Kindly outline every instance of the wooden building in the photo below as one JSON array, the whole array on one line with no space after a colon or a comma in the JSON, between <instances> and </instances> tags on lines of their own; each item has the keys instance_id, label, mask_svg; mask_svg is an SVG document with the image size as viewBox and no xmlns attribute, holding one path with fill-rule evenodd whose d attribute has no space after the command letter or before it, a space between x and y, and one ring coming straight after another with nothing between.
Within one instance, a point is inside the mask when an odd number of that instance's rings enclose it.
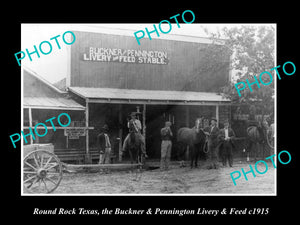
<instances>
[{"instance_id":1,"label":"wooden building","mask_svg":"<svg viewBox=\"0 0 300 225\"><path fill-rule=\"evenodd\" d=\"M216 117L220 125L225 119L230 118L230 101L219 94L219 89L229 81L229 54L221 55L216 54L212 57L212 51L216 52L225 46L221 44L215 44L211 40L204 38L176 35L164 35L164 38L146 39L138 46L133 34L129 35L120 30L109 33L73 31L76 37L76 42L69 47L69 64L66 85L72 98L85 107L85 126L96 128L87 132L85 146L88 155L96 146L96 137L100 127L106 123L110 128L115 146L119 150L124 139L128 132L126 119L129 113L134 111L141 112L140 116L143 126L143 132L146 138L146 149L150 158L158 158L160 154L160 136L159 132L166 120L170 120L173 124L174 133L181 127L185 126L192 127L196 118L202 116L207 118Z\"/></svg>"},{"instance_id":2,"label":"wooden building","mask_svg":"<svg viewBox=\"0 0 300 225\"><path fill-rule=\"evenodd\" d=\"M73 161L84 160L85 146L85 136L80 136L85 133L85 107L79 104L70 98L68 93L59 89L28 68L23 67L23 131L25 134L29 133L29 126L33 130L36 124L43 123L47 125L47 134L42 137L36 135L33 137L32 135L27 137L27 143L23 139L23 145L46 144L52 144L54 148L54 152L64 161ZM54 131L50 123L45 123L45 121L53 117L57 117L60 113L67 113L71 118L71 124L67 127L60 127L56 119L52 120L57 131ZM39 133L45 133L39 130L41 129L46 130L42 125L37 127Z\"/></svg>"}]
</instances>

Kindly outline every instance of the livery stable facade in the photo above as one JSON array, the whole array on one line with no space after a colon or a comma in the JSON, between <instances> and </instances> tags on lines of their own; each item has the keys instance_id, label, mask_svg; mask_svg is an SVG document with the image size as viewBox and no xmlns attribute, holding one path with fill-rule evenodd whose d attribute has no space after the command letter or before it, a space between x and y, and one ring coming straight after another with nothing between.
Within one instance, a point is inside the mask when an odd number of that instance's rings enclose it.
<instances>
[{"instance_id":1,"label":"livery stable facade","mask_svg":"<svg viewBox=\"0 0 300 225\"><path fill-rule=\"evenodd\" d=\"M225 98L218 92L230 79L229 63L230 59L230 54L212 59L217 70L206 69L207 63L207 52L211 46L215 48L223 48L223 44L214 44L211 40L204 38L179 35L167 35L163 38L151 39L145 39L139 46L132 34L130 35L122 30L111 32L93 32L73 31L77 40L68 49L68 71L65 84L64 98L71 101L75 108L65 108L75 123L63 132L54 134L60 137L40 141L54 143L55 152L60 156L60 152L73 154L78 153L84 156L86 163L98 157L96 142L96 138L104 124L108 125L112 139L111 140L116 161L121 160L121 148L123 141L128 133L127 123L128 115L132 112L137 112L142 123L142 131L146 141L146 150L150 160L160 158L160 129L164 126L164 122L168 120L172 122L172 128L174 135L180 127L193 127L196 118L202 116L206 118L217 117L219 127L226 119L230 119L230 100ZM24 118L34 112L25 107ZM176 149L176 136L173 143ZM59 109L53 107L54 112Z\"/></svg>"}]
</instances>

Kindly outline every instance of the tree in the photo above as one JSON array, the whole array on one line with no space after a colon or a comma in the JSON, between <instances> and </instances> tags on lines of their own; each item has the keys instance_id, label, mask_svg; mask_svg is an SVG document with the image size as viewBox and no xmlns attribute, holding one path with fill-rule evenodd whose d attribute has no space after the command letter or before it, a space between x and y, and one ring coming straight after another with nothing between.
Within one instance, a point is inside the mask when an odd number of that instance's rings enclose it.
<instances>
[{"instance_id":1,"label":"tree","mask_svg":"<svg viewBox=\"0 0 300 225\"><path fill-rule=\"evenodd\" d=\"M251 92L248 87L242 91L242 95L240 98L234 85L237 82L246 81L247 78L251 84L254 80L253 76L257 76L257 80L261 72L268 71L275 66L275 28L271 25L257 25L255 26L247 25L237 26L231 28L225 27L219 31L210 33L211 39L216 41L221 38L224 40L226 48L231 49L232 57L230 69L241 71L236 74L236 82L230 82L219 91L223 93L223 95L231 99L233 103L243 103L250 104L254 102L263 108L263 114L273 112L274 102L272 96L274 96L274 81L269 85L266 86L262 85L260 89L255 85L252 86L253 91ZM262 79L267 84L271 79L267 76L263 76ZM273 76L273 80L277 77Z\"/></svg>"}]
</instances>

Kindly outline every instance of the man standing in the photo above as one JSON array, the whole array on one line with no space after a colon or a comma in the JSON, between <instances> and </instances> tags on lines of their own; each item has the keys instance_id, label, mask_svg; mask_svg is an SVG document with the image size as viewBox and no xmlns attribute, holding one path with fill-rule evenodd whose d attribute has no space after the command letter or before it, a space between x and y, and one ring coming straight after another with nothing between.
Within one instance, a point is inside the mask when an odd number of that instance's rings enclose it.
<instances>
[{"instance_id":1,"label":"man standing","mask_svg":"<svg viewBox=\"0 0 300 225\"><path fill-rule=\"evenodd\" d=\"M146 159L148 157L146 153L145 146L145 141L144 137L141 133L142 127L140 120L139 121L136 117L136 112L133 112L130 114L131 118L129 122L128 120L127 127L129 128L129 132L124 141L123 147L122 151L125 152L128 146L128 143L131 131L132 132L134 132L139 139L141 143L141 149L142 153Z\"/></svg>"},{"instance_id":2,"label":"man standing","mask_svg":"<svg viewBox=\"0 0 300 225\"><path fill-rule=\"evenodd\" d=\"M100 156L99 157L99 164L109 164L110 162L111 144L110 139L108 134L108 130L109 130L107 125L106 124L102 127L102 131L97 137L97 144L99 151Z\"/></svg>"},{"instance_id":3,"label":"man standing","mask_svg":"<svg viewBox=\"0 0 300 225\"><path fill-rule=\"evenodd\" d=\"M211 121L211 125L208 132L205 132L208 137L208 158L209 164L208 169L217 169L218 167L218 156L217 151L218 139L217 139L219 131L218 127L216 126L217 124L217 120L216 118L212 118Z\"/></svg>"},{"instance_id":4,"label":"man standing","mask_svg":"<svg viewBox=\"0 0 300 225\"><path fill-rule=\"evenodd\" d=\"M168 169L171 156L171 152L172 144L171 138L173 137L173 134L170 127L171 127L172 123L168 121L166 122L165 123L165 127L161 129L161 137L162 141L161 146L161 158L160 169L162 170L166 170Z\"/></svg>"},{"instance_id":5,"label":"man standing","mask_svg":"<svg viewBox=\"0 0 300 225\"><path fill-rule=\"evenodd\" d=\"M223 166L226 166L226 162L228 159L229 166L232 167L233 163L233 154L232 150L234 146L232 141L235 136L235 134L233 130L229 127L229 123L227 120L224 124L224 128L220 130L218 137L218 138L220 142L219 146L220 148L220 154L222 158Z\"/></svg>"}]
</instances>

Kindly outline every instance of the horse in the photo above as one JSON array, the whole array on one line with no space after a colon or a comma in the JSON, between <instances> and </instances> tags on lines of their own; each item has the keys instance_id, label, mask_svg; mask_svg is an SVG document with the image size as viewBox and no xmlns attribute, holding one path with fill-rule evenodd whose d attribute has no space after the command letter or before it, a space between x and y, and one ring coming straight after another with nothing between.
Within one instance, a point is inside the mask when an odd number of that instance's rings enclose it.
<instances>
[{"instance_id":1,"label":"horse","mask_svg":"<svg viewBox=\"0 0 300 225\"><path fill-rule=\"evenodd\" d=\"M144 161L141 148L142 148L142 142L141 137L142 135L138 132L136 132L135 133L133 125L134 126L132 122L129 122L130 131L129 136L129 138L127 144L127 148L128 148L131 161L131 164L135 163L142 164L143 164L143 160Z\"/></svg>"},{"instance_id":2,"label":"horse","mask_svg":"<svg viewBox=\"0 0 300 225\"><path fill-rule=\"evenodd\" d=\"M261 122L260 122L256 125L250 125L247 129L247 133L248 147L247 145L248 152L254 152L254 160L256 161L257 154L259 150L262 150L263 154L263 158L264 157L265 151L265 145L267 142L267 130L269 129L268 124L265 123L265 121Z\"/></svg>"},{"instance_id":3,"label":"horse","mask_svg":"<svg viewBox=\"0 0 300 225\"><path fill-rule=\"evenodd\" d=\"M270 115L264 119L264 120L262 124L265 133L264 134L266 139L266 143L270 150L273 150L274 148L274 138L275 126L273 121Z\"/></svg>"},{"instance_id":4,"label":"horse","mask_svg":"<svg viewBox=\"0 0 300 225\"><path fill-rule=\"evenodd\" d=\"M275 128L274 122L272 123L271 123L267 130L267 142L269 147L273 150L274 148L274 140L275 142L274 138Z\"/></svg>"},{"instance_id":5,"label":"horse","mask_svg":"<svg viewBox=\"0 0 300 225\"><path fill-rule=\"evenodd\" d=\"M182 146L181 152L185 153L187 146L190 150L191 160L191 168L195 167L196 168L198 167L197 163L198 163L199 152L203 149L206 139L206 136L204 132L201 128L200 125L202 124L203 118L202 116L201 118L197 118L195 122L195 127L191 128L184 127L179 129L177 133L177 140L178 144Z\"/></svg>"}]
</instances>

